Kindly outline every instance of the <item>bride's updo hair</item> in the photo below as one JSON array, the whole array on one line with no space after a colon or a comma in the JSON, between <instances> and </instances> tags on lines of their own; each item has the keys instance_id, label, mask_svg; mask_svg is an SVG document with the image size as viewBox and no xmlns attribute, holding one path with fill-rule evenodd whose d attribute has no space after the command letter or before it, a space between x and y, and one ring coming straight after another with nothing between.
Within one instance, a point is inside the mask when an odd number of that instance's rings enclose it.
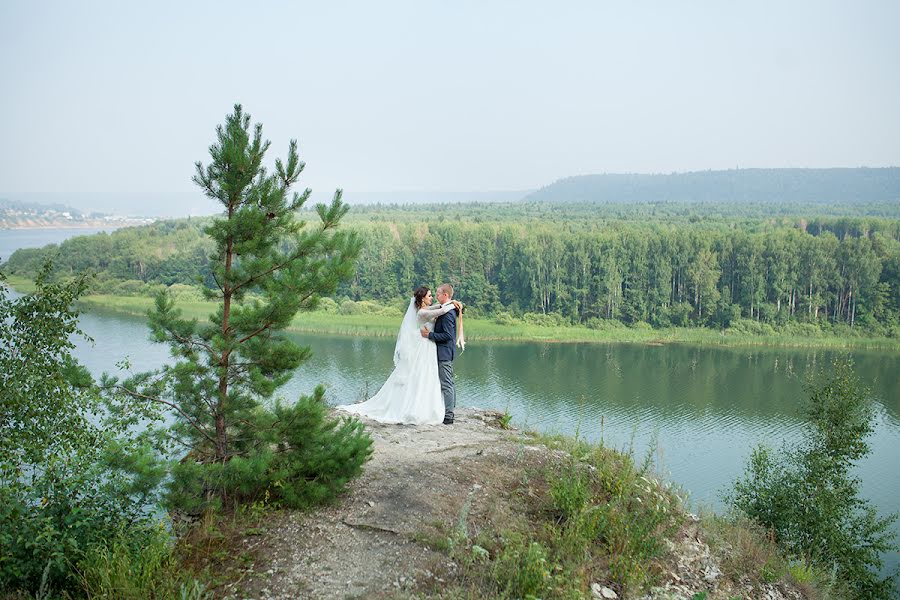
<instances>
[{"instance_id":1,"label":"bride's updo hair","mask_svg":"<svg viewBox=\"0 0 900 600\"><path fill-rule=\"evenodd\" d=\"M422 304L425 297L431 289L426 286L419 286L414 292L414 296L415 304L417 309L422 308Z\"/></svg>"}]
</instances>

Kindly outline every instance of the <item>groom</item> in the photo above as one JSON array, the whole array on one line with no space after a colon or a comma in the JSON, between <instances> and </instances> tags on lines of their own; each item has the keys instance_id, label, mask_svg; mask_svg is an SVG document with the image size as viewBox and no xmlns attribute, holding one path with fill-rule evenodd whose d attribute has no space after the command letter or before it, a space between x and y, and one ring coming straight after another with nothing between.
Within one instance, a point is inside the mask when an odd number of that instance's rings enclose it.
<instances>
[{"instance_id":1,"label":"groom","mask_svg":"<svg viewBox=\"0 0 900 600\"><path fill-rule=\"evenodd\" d=\"M435 342L437 349L438 372L445 409L443 424L448 425L453 424L456 399L453 377L453 361L455 357L456 337L456 322L458 310L455 308L436 319L433 331L429 332L424 326L421 331L422 336ZM436 290L436 299L442 306L451 302L453 295L453 287L446 283L439 286Z\"/></svg>"}]
</instances>

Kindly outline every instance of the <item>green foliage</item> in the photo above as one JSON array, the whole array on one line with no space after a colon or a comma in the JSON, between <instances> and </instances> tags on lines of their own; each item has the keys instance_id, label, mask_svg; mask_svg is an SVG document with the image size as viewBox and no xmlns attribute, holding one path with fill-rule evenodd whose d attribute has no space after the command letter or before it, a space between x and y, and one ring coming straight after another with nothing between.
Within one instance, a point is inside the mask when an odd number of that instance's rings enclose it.
<instances>
[{"instance_id":1,"label":"green foliage","mask_svg":"<svg viewBox=\"0 0 900 600\"><path fill-rule=\"evenodd\" d=\"M144 600L148 598L187 600L200 600L208 597L204 585L197 580L184 574L173 552L171 536L164 529L146 530L142 539L138 540L133 534L119 533L89 548L77 565L77 569L86 595L91 599L126 600Z\"/></svg>"},{"instance_id":2,"label":"green foliage","mask_svg":"<svg viewBox=\"0 0 900 600\"><path fill-rule=\"evenodd\" d=\"M499 322L516 321L526 314L539 325L590 323L599 318L627 323L646 322L656 327L731 327L741 319L783 330L792 324L806 324L811 331L843 323L851 334L887 335L900 324L900 224L895 208L891 218L817 216L822 211L804 204L774 220L770 210L675 204L548 205L523 203L512 205L357 207L346 225L366 242L350 277L338 284L336 294L343 301L375 300L384 303L407 297L416 285L451 281L477 316L496 316ZM62 276L90 269L102 274L96 285L96 291L129 294L149 293L150 286L197 283L198 275L208 289L215 289L214 261L208 258L214 244L196 218L71 240L59 245ZM7 264L13 274L32 274L45 256L58 248L16 251ZM347 303L342 314L363 314L365 307ZM693 213L723 208L714 215L692 220ZM436 215L458 210L463 216L441 221ZM119 290L115 281L132 281ZM316 217L303 208L298 215Z\"/></svg>"},{"instance_id":3,"label":"green foliage","mask_svg":"<svg viewBox=\"0 0 900 600\"><path fill-rule=\"evenodd\" d=\"M276 404L273 410L259 408L246 423L240 423L234 435L254 437L245 454L233 457L225 463L185 460L173 466L167 505L182 511L197 514L226 502L232 505L247 505L264 500L268 503L291 508L303 508L331 501L344 490L349 481L360 474L364 463L371 455L371 439L364 433L360 421L343 418L339 420L328 417L328 410L323 398L324 388L318 387L313 396L302 398L293 405Z\"/></svg>"},{"instance_id":4,"label":"green foliage","mask_svg":"<svg viewBox=\"0 0 900 600\"><path fill-rule=\"evenodd\" d=\"M665 549L665 540L674 536L681 523L680 500L674 492L649 475L650 455L638 466L629 455L615 453L601 445L584 449L583 462L578 460L578 445L572 462L551 479L550 507L560 521L560 544L573 556L601 551L609 559L610 578L625 590L643 590L653 579L652 560L661 556Z\"/></svg>"},{"instance_id":5,"label":"green foliage","mask_svg":"<svg viewBox=\"0 0 900 600\"><path fill-rule=\"evenodd\" d=\"M832 569L814 565L803 559L792 558L786 554L785 550L777 545L771 532L757 522L742 515L727 517L706 514L701 521L705 539L713 555L717 557L724 575L730 580L747 582L756 588L776 582L789 583L806 591L804 598L847 598L851 595L845 583L834 578Z\"/></svg>"},{"instance_id":6,"label":"green foliage","mask_svg":"<svg viewBox=\"0 0 900 600\"><path fill-rule=\"evenodd\" d=\"M296 345L281 333L298 312L315 310L321 297L330 295L351 272L361 244L355 235L337 228L348 210L337 190L330 205L316 205L317 224L310 227L297 216L312 192L291 193L305 165L298 158L296 141L291 141L285 162L277 159L272 174L261 166L270 142L263 141L261 125L250 126L250 119L238 104L217 132L217 142L210 147L211 163L205 167L198 161L194 181L223 208L222 216L207 221L203 231L213 243L206 263L213 287L203 289L207 300L216 300L216 310L205 323L183 318L176 304L176 294L184 296L185 290L173 287L157 295L149 326L155 341L168 344L176 361L154 373L143 373L121 382L111 377L104 382L105 389L143 402L148 407L171 410L175 421L167 433L178 451L188 453L173 469L168 498L169 506L192 512L256 501L268 493L288 506L303 506L328 500L340 492L370 454L370 441L356 421L336 422L325 417L321 388L312 396L287 405L267 402L310 355L310 349Z\"/></svg>"},{"instance_id":7,"label":"green foliage","mask_svg":"<svg viewBox=\"0 0 900 600\"><path fill-rule=\"evenodd\" d=\"M654 582L659 570L657 562L667 551L666 541L674 537L683 521L680 500L670 488L649 476L649 459L637 465L630 455L568 439L543 439L548 446L565 450L570 455L563 461L528 479L540 483L518 491L520 496L534 502L526 523L497 524L497 531L485 531L473 540L469 538L465 522L468 505L464 505L458 525L452 535L434 545L449 552L464 568L459 576L470 586L470 597L574 599L589 596L591 582L608 581L625 597L635 596Z\"/></svg>"},{"instance_id":8,"label":"green foliage","mask_svg":"<svg viewBox=\"0 0 900 600\"><path fill-rule=\"evenodd\" d=\"M495 567L498 580L505 582L504 593L512 598L540 598L546 596L548 591L556 587L560 582L553 575L553 565L550 559L548 550L538 541L527 543L520 539L514 539L506 547L499 556Z\"/></svg>"},{"instance_id":9,"label":"green foliage","mask_svg":"<svg viewBox=\"0 0 900 600\"><path fill-rule=\"evenodd\" d=\"M0 286L0 468L0 590L18 590L40 595L65 593L76 597L88 592L80 565L113 540L130 546L135 564L141 563L140 549L162 535L151 523L147 508L164 473L147 452L146 441L129 433L130 426L144 415L129 403L104 403L91 377L72 357L72 336L77 334L77 314L71 306L86 287L83 277L67 284L48 282L51 267L48 262L40 272L32 294L11 300ZM149 579L170 576L157 571Z\"/></svg>"},{"instance_id":10,"label":"green foliage","mask_svg":"<svg viewBox=\"0 0 900 600\"><path fill-rule=\"evenodd\" d=\"M818 383L809 383L808 426L805 440L794 448L786 448L778 455L763 447L755 449L743 478L736 482L728 500L733 507L773 531L779 544L792 554L802 557L826 570L833 568L839 578L846 582L857 598L890 598L896 591L895 583L891 578L880 579L876 572L881 565L880 554L898 549L889 530L897 515L879 517L874 507L859 496L860 481L850 473L854 463L870 452L866 439L873 429L873 407L867 390L861 387L849 361L836 361L829 374L820 374Z\"/></svg>"}]
</instances>

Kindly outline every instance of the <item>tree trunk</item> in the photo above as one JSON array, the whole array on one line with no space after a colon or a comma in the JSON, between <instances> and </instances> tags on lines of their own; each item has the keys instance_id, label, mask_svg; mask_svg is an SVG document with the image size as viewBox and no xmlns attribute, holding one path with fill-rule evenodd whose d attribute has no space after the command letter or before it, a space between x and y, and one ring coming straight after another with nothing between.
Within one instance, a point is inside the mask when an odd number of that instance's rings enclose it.
<instances>
[{"instance_id":1,"label":"tree trunk","mask_svg":"<svg viewBox=\"0 0 900 600\"><path fill-rule=\"evenodd\" d=\"M228 444L224 413L227 401L228 387L228 371L230 355L230 350L226 347L221 356L219 363L220 370L218 386L218 402L216 408L215 426L216 430L216 460L224 463L228 456ZM230 273L232 269L233 255L233 239L230 235L226 245L225 268L225 274L223 284L223 308L222 331L223 338L227 339L229 327L231 301L233 292L230 283ZM228 219L233 217L233 204L229 204Z\"/></svg>"}]
</instances>

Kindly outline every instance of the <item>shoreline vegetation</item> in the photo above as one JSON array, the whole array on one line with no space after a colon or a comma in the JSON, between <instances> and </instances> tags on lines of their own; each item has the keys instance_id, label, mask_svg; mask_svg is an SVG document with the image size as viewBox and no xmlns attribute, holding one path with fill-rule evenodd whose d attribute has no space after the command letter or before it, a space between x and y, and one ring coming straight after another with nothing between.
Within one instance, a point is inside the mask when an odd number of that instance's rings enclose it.
<instances>
[{"instance_id":1,"label":"shoreline vegetation","mask_svg":"<svg viewBox=\"0 0 900 600\"><path fill-rule=\"evenodd\" d=\"M700 327L683 327L653 328L645 324L634 328L611 320L608 327L596 329L583 326L563 325L546 326L527 323L521 320L501 323L495 319L467 317L464 322L468 340L550 343L633 343L654 345L673 344L730 347L760 347L850 349L900 351L900 339L873 336L843 337L821 332L817 335L787 333L775 331L763 335L727 329L723 330ZM294 333L378 337L393 337L402 314L380 303L357 303L365 307L359 314L346 314L325 310L300 313L286 329ZM144 318L154 304L154 297L104 294L83 295L78 302L80 308L101 313ZM184 317L205 321L214 310L214 303L201 300L194 290L180 296L176 294L176 308L180 309ZM27 293L34 289L33 281L23 277L7 276L7 282L16 292ZM368 312L370 307L382 307L382 312Z\"/></svg>"}]
</instances>

